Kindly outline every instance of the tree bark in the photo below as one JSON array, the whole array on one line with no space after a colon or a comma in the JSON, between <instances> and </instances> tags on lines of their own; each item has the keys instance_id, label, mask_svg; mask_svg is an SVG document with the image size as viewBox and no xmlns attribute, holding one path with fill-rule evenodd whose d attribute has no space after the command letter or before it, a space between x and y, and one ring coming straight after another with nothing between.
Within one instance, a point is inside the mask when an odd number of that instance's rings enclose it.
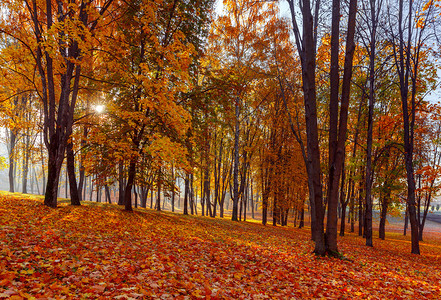
<instances>
[{"instance_id":1,"label":"tree bark","mask_svg":"<svg viewBox=\"0 0 441 300\"><path fill-rule=\"evenodd\" d=\"M118 180L119 190L118 205L124 205L124 194L125 196L124 187L124 172L123 174L124 169L123 162L120 162L118 168Z\"/></svg>"},{"instance_id":2,"label":"tree bark","mask_svg":"<svg viewBox=\"0 0 441 300\"><path fill-rule=\"evenodd\" d=\"M16 135L15 130L12 129L9 131L10 135L10 139L9 144L10 142L9 151L9 170L8 174L9 178L9 190L12 194L15 191L14 186L15 178L14 174L15 166L15 155Z\"/></svg>"},{"instance_id":3,"label":"tree bark","mask_svg":"<svg viewBox=\"0 0 441 300\"><path fill-rule=\"evenodd\" d=\"M67 153L67 169L69 180L69 184L71 200L71 205L75 205L76 206L81 205L80 200L79 192L77 186L75 167L74 153L73 149L73 145L71 141L69 141L67 147L66 151Z\"/></svg>"},{"instance_id":4,"label":"tree bark","mask_svg":"<svg viewBox=\"0 0 441 300\"><path fill-rule=\"evenodd\" d=\"M359 222L358 230L358 234L359 236L363 236L364 232L364 217L363 198L363 194L364 192L362 188L359 189L358 200L358 224ZM362 178L362 183L364 180L364 178Z\"/></svg>"},{"instance_id":5,"label":"tree bark","mask_svg":"<svg viewBox=\"0 0 441 300\"><path fill-rule=\"evenodd\" d=\"M348 114L353 61L353 57L355 50L355 45L354 41L357 6L357 0L351 0L349 5L348 26L346 41L346 49L344 67L344 73L342 83L342 91L339 118L338 115L338 93L339 85L338 62L339 40L339 21L340 17L339 0L333 0L333 15L331 43L331 68L335 64L337 69L336 71L331 69L331 92L330 105L329 158L328 195L328 208L326 234L325 238L326 248L326 252L332 255L337 255L338 251L337 240L337 227L338 221L337 214L339 183L344 160L344 151L346 139ZM335 62L333 62L333 51L337 52L334 56ZM334 35L336 35L334 43L333 42ZM337 132L337 122L339 123Z\"/></svg>"},{"instance_id":6,"label":"tree bark","mask_svg":"<svg viewBox=\"0 0 441 300\"><path fill-rule=\"evenodd\" d=\"M416 254L420 254L419 244L418 229L415 200L415 185L413 161L413 152L415 112L415 100L412 96L411 113L411 120L409 120L408 97L408 87L409 70L411 67L410 50L404 55L405 49L410 49L412 35L411 26L412 19L411 14L413 1L409 1L408 34L408 44L405 48L404 43L402 26L403 14L403 0L399 0L399 27L400 43L399 50L400 56L398 64L400 84L404 135L404 145L405 165L407 176L407 184L408 188L407 193L408 212L411 228L411 253Z\"/></svg>"},{"instance_id":7,"label":"tree bark","mask_svg":"<svg viewBox=\"0 0 441 300\"><path fill-rule=\"evenodd\" d=\"M383 240L385 239L385 229L387 214L387 209L388 209L390 193L386 193L384 196L384 198L381 202L380 222L379 227L379 238Z\"/></svg>"},{"instance_id":8,"label":"tree bark","mask_svg":"<svg viewBox=\"0 0 441 300\"><path fill-rule=\"evenodd\" d=\"M156 203L155 207L157 211L161 211L161 196L162 178L162 172L160 167L158 170L157 188L157 192Z\"/></svg>"},{"instance_id":9,"label":"tree bark","mask_svg":"<svg viewBox=\"0 0 441 300\"><path fill-rule=\"evenodd\" d=\"M125 209L123 210L131 212L133 211L132 204L132 188L133 186L136 173L136 158L131 158L129 165L128 173L128 177L125 189L124 190L124 203Z\"/></svg>"},{"instance_id":10,"label":"tree bark","mask_svg":"<svg viewBox=\"0 0 441 300\"><path fill-rule=\"evenodd\" d=\"M238 96L235 105L235 121L234 144L234 152L233 165L234 163L233 172L233 202L232 221L238 221L238 212L239 190L238 176L239 170L239 139L240 129L239 125L240 109L239 104L240 106L240 100Z\"/></svg>"},{"instance_id":11,"label":"tree bark","mask_svg":"<svg viewBox=\"0 0 441 300\"><path fill-rule=\"evenodd\" d=\"M80 151L79 168L79 177L78 190L79 200L86 200L82 197L83 191L84 188L85 190L85 169L83 165L83 157ZM81 139L81 152L84 148L86 144L86 140L85 140L88 134L88 130L86 126L84 126L83 131L83 135ZM117 203L122 206L122 197L120 197L121 199L121 204ZM120 186L120 190L124 187Z\"/></svg>"},{"instance_id":12,"label":"tree bark","mask_svg":"<svg viewBox=\"0 0 441 300\"><path fill-rule=\"evenodd\" d=\"M302 24L303 36L300 38L300 31L297 25L296 18L296 10L293 0L288 0L293 24L293 29L298 52L301 60L303 89L304 97L305 117L307 141L307 161L306 165L307 169L311 209L311 224L315 224L311 229L311 234L315 243L314 253L321 255L325 255L324 223L323 225L324 216L323 195L321 179L320 152L318 137L317 110L316 91L316 54L318 13L320 5L320 1L316 1L315 14L314 19L311 12L311 4L309 0L304 0L300 3L302 18Z\"/></svg>"},{"instance_id":13,"label":"tree bark","mask_svg":"<svg viewBox=\"0 0 441 300\"><path fill-rule=\"evenodd\" d=\"M183 213L184 215L188 215L188 207L189 189L189 176L187 173L186 176L184 180L184 190Z\"/></svg>"},{"instance_id":14,"label":"tree bark","mask_svg":"<svg viewBox=\"0 0 441 300\"><path fill-rule=\"evenodd\" d=\"M52 141L49 146L48 153L48 176L45 195L44 203L45 205L53 208L57 207L57 199L58 189L61 167L63 163L64 157L64 145L59 143L57 137L53 137Z\"/></svg>"}]
</instances>

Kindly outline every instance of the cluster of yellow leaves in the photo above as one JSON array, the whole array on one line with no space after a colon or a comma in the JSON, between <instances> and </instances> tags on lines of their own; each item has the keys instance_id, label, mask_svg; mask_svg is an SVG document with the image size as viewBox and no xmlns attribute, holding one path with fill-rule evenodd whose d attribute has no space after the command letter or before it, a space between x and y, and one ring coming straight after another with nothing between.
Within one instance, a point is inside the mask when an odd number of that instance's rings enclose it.
<instances>
[{"instance_id":1,"label":"cluster of yellow leaves","mask_svg":"<svg viewBox=\"0 0 441 300\"><path fill-rule=\"evenodd\" d=\"M348 259L320 258L313 255L308 231L290 228L278 228L249 223L235 223L227 220L188 216L145 210L127 213L115 206L84 205L80 207L65 206L55 209L46 208L39 200L6 196L0 196L0 298L10 297L14 299L50 297L63 298L95 298L99 297L119 299L136 298L184 299L188 298L227 299L310 299L314 298L381 299L439 299L441 295L441 238L421 244L423 256L415 256L407 253L408 241L397 237L378 243L374 249L363 246L363 240L353 235L340 239L340 248Z\"/></svg>"}]
</instances>

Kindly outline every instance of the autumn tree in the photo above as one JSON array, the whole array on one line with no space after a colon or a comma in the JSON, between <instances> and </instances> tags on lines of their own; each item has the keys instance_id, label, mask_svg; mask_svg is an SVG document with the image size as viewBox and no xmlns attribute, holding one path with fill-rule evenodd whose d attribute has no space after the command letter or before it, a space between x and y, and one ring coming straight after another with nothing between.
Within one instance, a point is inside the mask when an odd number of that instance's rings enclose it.
<instances>
[{"instance_id":1,"label":"autumn tree","mask_svg":"<svg viewBox=\"0 0 441 300\"><path fill-rule=\"evenodd\" d=\"M343 155L346 138L348 109L352 72L352 61L355 48L354 39L357 1L350 1L348 16L344 73L342 83L342 93L339 113L339 90L340 86L339 63L340 19L341 15L340 8L340 1L333 1L332 18L330 76L330 101L329 112L330 116L329 123L329 170L327 187L328 211L326 237L325 239L323 222L324 218L323 195L320 166L320 151L318 138L317 115L316 60L318 32L318 22L320 11L320 1L316 1L313 8L309 0L304 0L299 3L299 7L301 14L301 20L297 21L296 12L296 2L288 0L297 48L301 62L305 109L305 116L307 131L307 153L308 161L307 166L310 191L313 217L315 222L314 229L315 253L321 255L328 253L334 255L338 253L337 242L337 212L339 184L344 155ZM299 22L302 27L300 31Z\"/></svg>"},{"instance_id":2,"label":"autumn tree","mask_svg":"<svg viewBox=\"0 0 441 300\"><path fill-rule=\"evenodd\" d=\"M432 34L431 29L437 14L437 7L435 2L431 1L408 1L400 0L397 7L393 4L389 2L388 10L397 9L398 16L389 13L390 42L393 50L393 54L395 65L395 70L399 80L400 93L403 123L403 138L404 144L405 164L407 176L407 204L411 228L411 239L412 241L411 252L415 254L420 254L418 220L416 206L416 195L415 197L416 186L414 164L415 126L416 118L419 102L417 97L418 93L418 87L417 83L420 76L420 68L422 53L430 50L427 45L429 42Z\"/></svg>"},{"instance_id":3,"label":"autumn tree","mask_svg":"<svg viewBox=\"0 0 441 300\"><path fill-rule=\"evenodd\" d=\"M246 179L246 172L242 171L242 181L239 180L240 172L240 148L241 124L244 120L247 106L245 102L251 97L252 88L260 77L260 63L264 50L262 41L265 37L265 22L274 15L275 4L247 0L243 1L223 1L226 14L221 16L215 21L210 39L213 44L211 49L216 49L213 56L213 66L218 78L222 78L230 90L225 92L229 98L230 106L234 107L234 127L233 183L233 205L232 220L239 221L239 201ZM244 159L243 164L249 164ZM244 153L245 157L249 154Z\"/></svg>"},{"instance_id":4,"label":"autumn tree","mask_svg":"<svg viewBox=\"0 0 441 300\"><path fill-rule=\"evenodd\" d=\"M43 131L45 144L48 150L48 177L45 195L45 205L52 207L57 207L57 195L60 172L65 155L65 151L72 133L73 117L77 99L83 57L91 54L89 50L93 44L94 32L113 1L95 2L49 1L40 2L34 1L19 2L15 1L6 1L9 9L5 12L8 16L8 21L1 24L1 32L18 42L23 53L27 53L34 59L33 63L38 74L34 77L24 75L23 79L36 89L43 108L44 121ZM75 192L72 196L72 204L80 204ZM27 24L21 27L16 24Z\"/></svg>"},{"instance_id":5,"label":"autumn tree","mask_svg":"<svg viewBox=\"0 0 441 300\"><path fill-rule=\"evenodd\" d=\"M419 240L423 241L423 232L427 215L432 199L438 194L440 187L438 181L441 175L441 153L440 149L441 127L439 122L440 110L439 104L423 104L417 115L417 127L415 131L415 168L416 190L417 215L419 234Z\"/></svg>"}]
</instances>

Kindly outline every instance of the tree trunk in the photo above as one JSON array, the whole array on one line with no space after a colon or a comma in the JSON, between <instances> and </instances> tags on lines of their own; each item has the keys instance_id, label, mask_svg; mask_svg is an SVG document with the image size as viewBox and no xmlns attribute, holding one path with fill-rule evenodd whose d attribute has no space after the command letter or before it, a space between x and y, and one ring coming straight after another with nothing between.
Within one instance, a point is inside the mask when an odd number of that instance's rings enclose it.
<instances>
[{"instance_id":1,"label":"tree trunk","mask_svg":"<svg viewBox=\"0 0 441 300\"><path fill-rule=\"evenodd\" d=\"M92 176L89 176L90 189L89 194L89 200L92 201L93 201L92 196L93 198L93 181Z\"/></svg>"},{"instance_id":2,"label":"tree trunk","mask_svg":"<svg viewBox=\"0 0 441 300\"><path fill-rule=\"evenodd\" d=\"M133 186L136 173L136 158L131 158L128 171L128 177L126 186L124 190L124 201L125 211L129 211L129 212L133 211L132 204L132 188Z\"/></svg>"},{"instance_id":3,"label":"tree trunk","mask_svg":"<svg viewBox=\"0 0 441 300\"><path fill-rule=\"evenodd\" d=\"M366 212L365 221L366 233L365 231L366 239L366 246L373 247L372 226L372 200L371 193L373 177L372 164L372 155L373 133L373 123L375 82L375 78L376 34L376 26L377 28L375 1L370 1L370 6L372 26L371 33L370 49L369 54L370 58L369 75L369 98L368 127L367 144L366 153L367 157L366 170Z\"/></svg>"},{"instance_id":4,"label":"tree trunk","mask_svg":"<svg viewBox=\"0 0 441 300\"><path fill-rule=\"evenodd\" d=\"M278 209L277 193L274 193L273 202L273 208L272 212L273 222L273 226L275 226L277 225Z\"/></svg>"},{"instance_id":5,"label":"tree trunk","mask_svg":"<svg viewBox=\"0 0 441 300\"><path fill-rule=\"evenodd\" d=\"M359 190L358 199L358 218L359 226L358 234L359 236L363 236L364 221L364 217L363 198L363 190Z\"/></svg>"},{"instance_id":6,"label":"tree trunk","mask_svg":"<svg viewBox=\"0 0 441 300\"><path fill-rule=\"evenodd\" d=\"M333 0L333 14L331 44L331 85L329 133L329 158L328 197L328 206L327 223L325 240L326 252L332 255L338 254L337 237L337 227L338 221L337 216L338 196L340 178L342 169L344 162L344 155L346 138L350 91L352 73L353 57L355 50L355 45L354 41L357 5L357 0L350 0L348 19L348 27L346 41L346 48L342 86L342 91L339 116L338 113L338 95L339 83L338 64L339 36L340 0ZM332 70L333 64L333 60L336 69ZM339 123L337 132L337 122ZM333 59L333 52L335 52Z\"/></svg>"},{"instance_id":7,"label":"tree trunk","mask_svg":"<svg viewBox=\"0 0 441 300\"><path fill-rule=\"evenodd\" d=\"M407 231L409 219L408 214L408 205L406 201L405 219L404 222L404 226L403 235L405 236L407 235Z\"/></svg>"},{"instance_id":8,"label":"tree trunk","mask_svg":"<svg viewBox=\"0 0 441 300\"><path fill-rule=\"evenodd\" d=\"M197 196L194 191L194 176L192 172L189 176L189 189L191 204L192 205L191 214L196 214L197 216Z\"/></svg>"},{"instance_id":9,"label":"tree trunk","mask_svg":"<svg viewBox=\"0 0 441 300\"><path fill-rule=\"evenodd\" d=\"M211 199L210 194L210 172L208 162L207 160L207 164L205 168L204 181L204 194L206 206L206 214L207 216L214 217L213 215Z\"/></svg>"},{"instance_id":10,"label":"tree trunk","mask_svg":"<svg viewBox=\"0 0 441 300\"><path fill-rule=\"evenodd\" d=\"M58 138L56 136L51 138L51 142L48 149L48 178L46 187L44 203L45 205L53 208L57 207L57 203L58 187L61 169L63 163L65 150L64 146L58 142Z\"/></svg>"},{"instance_id":11,"label":"tree trunk","mask_svg":"<svg viewBox=\"0 0 441 300\"><path fill-rule=\"evenodd\" d=\"M188 207L189 189L189 176L187 173L184 182L185 188L184 186L185 193L184 191L183 213L184 215L188 215Z\"/></svg>"},{"instance_id":12,"label":"tree trunk","mask_svg":"<svg viewBox=\"0 0 441 300\"><path fill-rule=\"evenodd\" d=\"M78 189L79 201L84 200L85 197L82 197L82 193L85 188L85 170L83 164L83 157L81 154L82 152L80 152L79 167L79 178ZM84 126L83 131L83 137L82 135L80 146L81 144L81 151L83 150L86 144L86 140L85 140L88 134L88 130L86 126ZM122 202L122 198L121 196L121 200Z\"/></svg>"},{"instance_id":13,"label":"tree trunk","mask_svg":"<svg viewBox=\"0 0 441 300\"><path fill-rule=\"evenodd\" d=\"M108 185L107 184L103 187L105 188L106 202L108 202L110 204L112 203L111 198L110 190Z\"/></svg>"},{"instance_id":14,"label":"tree trunk","mask_svg":"<svg viewBox=\"0 0 441 300\"><path fill-rule=\"evenodd\" d=\"M254 201L253 184L253 180L251 177L251 189L250 193L251 193L250 201L250 205L252 217L253 220L255 218L254 213Z\"/></svg>"},{"instance_id":15,"label":"tree trunk","mask_svg":"<svg viewBox=\"0 0 441 300\"><path fill-rule=\"evenodd\" d=\"M27 189L27 185L29 169L30 151L30 134L29 129L26 130L25 143L25 147L23 155L24 155L23 160L23 174L22 191L24 194L28 193Z\"/></svg>"},{"instance_id":16,"label":"tree trunk","mask_svg":"<svg viewBox=\"0 0 441 300\"><path fill-rule=\"evenodd\" d=\"M158 188L157 193L156 203L155 207L157 211L161 211L161 193L162 181L162 177L161 168L159 168L158 171L157 188Z\"/></svg>"},{"instance_id":17,"label":"tree trunk","mask_svg":"<svg viewBox=\"0 0 441 300\"><path fill-rule=\"evenodd\" d=\"M419 233L416 211L415 194L415 184L413 160L414 136L415 119L416 107L414 94L415 90L415 85L414 87L411 100L410 114L409 111L409 101L408 97L409 91L409 79L411 64L415 64L415 70L417 70L418 58L411 62L411 51L410 53L412 38L412 23L413 1L409 1L408 17L403 19L403 7L404 1L399 1L399 17L398 21L399 31L399 44L398 48L399 58L395 57L398 76L400 83L400 90L402 110L404 137L404 147L405 165L407 176L407 204L408 212L411 228L411 253L416 254L420 254L418 233ZM407 27L408 32L407 45L405 45L403 36L404 32L403 24L403 20L408 22ZM415 72L412 79L416 79L417 74Z\"/></svg>"},{"instance_id":18,"label":"tree trunk","mask_svg":"<svg viewBox=\"0 0 441 300\"><path fill-rule=\"evenodd\" d=\"M125 194L124 189L124 172L123 174L124 169L123 162L120 162L118 168L118 176L119 192L118 205L124 205L124 198Z\"/></svg>"},{"instance_id":19,"label":"tree trunk","mask_svg":"<svg viewBox=\"0 0 441 300\"><path fill-rule=\"evenodd\" d=\"M383 240L385 239L385 227L387 215L388 201L389 203L388 198L390 196L385 195L385 196L382 202L381 203L380 222L379 227L379 238Z\"/></svg>"},{"instance_id":20,"label":"tree trunk","mask_svg":"<svg viewBox=\"0 0 441 300\"><path fill-rule=\"evenodd\" d=\"M175 179L174 168L173 165L171 170L172 174L172 178L173 182L172 187L171 206L171 209L173 213L175 210L175 183L176 185Z\"/></svg>"},{"instance_id":21,"label":"tree trunk","mask_svg":"<svg viewBox=\"0 0 441 300\"><path fill-rule=\"evenodd\" d=\"M235 105L235 124L234 147L234 157L233 162L234 166L233 171L233 202L232 221L238 221L238 212L239 190L238 174L239 172L239 139L240 129L239 125L240 109L239 104L240 106L240 100L238 96Z\"/></svg>"},{"instance_id":22,"label":"tree trunk","mask_svg":"<svg viewBox=\"0 0 441 300\"><path fill-rule=\"evenodd\" d=\"M10 185L9 191L13 194L15 190L14 187L15 177L14 179L15 161L15 152L16 138L17 138L16 134L14 130L10 130L10 138L9 157L9 174L8 172L9 178L9 187Z\"/></svg>"},{"instance_id":23,"label":"tree trunk","mask_svg":"<svg viewBox=\"0 0 441 300\"><path fill-rule=\"evenodd\" d=\"M99 203L101 202L101 186L97 185L96 198L96 202ZM97 181L97 176L96 179Z\"/></svg>"},{"instance_id":24,"label":"tree trunk","mask_svg":"<svg viewBox=\"0 0 441 300\"><path fill-rule=\"evenodd\" d=\"M81 204L80 201L79 191L78 191L76 178L75 165L73 146L71 141L69 141L67 147L66 151L67 153L67 166L66 166L69 179L69 184L71 200L71 205L75 205L77 206Z\"/></svg>"},{"instance_id":25,"label":"tree trunk","mask_svg":"<svg viewBox=\"0 0 441 300\"><path fill-rule=\"evenodd\" d=\"M423 241L423 232L427 214L429 210L432 194L430 191L428 192L426 192L425 196L424 209L422 219L420 223L419 224L419 240L422 241ZM434 182L433 180L430 187L433 188Z\"/></svg>"},{"instance_id":26,"label":"tree trunk","mask_svg":"<svg viewBox=\"0 0 441 300\"><path fill-rule=\"evenodd\" d=\"M139 207L138 206L138 194L136 185L134 185L133 188L133 190L135 198L135 208ZM108 189L107 185L104 187ZM110 196L110 194L108 195ZM110 201L110 197L109 198Z\"/></svg>"},{"instance_id":27,"label":"tree trunk","mask_svg":"<svg viewBox=\"0 0 441 300\"><path fill-rule=\"evenodd\" d=\"M205 193L204 184L204 180L202 180L200 181L201 185L201 204L202 216L206 215L205 214ZM201 171L201 178L204 178L204 174L202 168Z\"/></svg>"},{"instance_id":28,"label":"tree trunk","mask_svg":"<svg viewBox=\"0 0 441 300\"><path fill-rule=\"evenodd\" d=\"M340 190L340 202L339 200L340 206L341 215L340 226L340 236L344 236L345 230L346 209L348 204L344 190L345 190L346 172L345 165L343 164L342 174ZM345 161L345 157L346 153L345 151L343 161ZM348 188L349 190L349 186L348 184ZM349 195L349 191L348 189L348 193Z\"/></svg>"}]
</instances>

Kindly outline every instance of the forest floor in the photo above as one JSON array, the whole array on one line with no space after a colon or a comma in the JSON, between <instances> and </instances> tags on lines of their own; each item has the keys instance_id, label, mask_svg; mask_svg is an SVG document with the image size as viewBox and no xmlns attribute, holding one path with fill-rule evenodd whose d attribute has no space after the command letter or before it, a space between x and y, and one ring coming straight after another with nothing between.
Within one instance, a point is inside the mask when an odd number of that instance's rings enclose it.
<instances>
[{"instance_id":1,"label":"forest floor","mask_svg":"<svg viewBox=\"0 0 441 300\"><path fill-rule=\"evenodd\" d=\"M226 219L189 216L143 209L128 214L115 205L86 202L78 208L63 203L56 209L47 208L37 197L0 194L0 298L27 299L215 299L441 299L441 240L437 232L430 233L420 245L422 255L410 255L410 241L400 233L388 232L386 241L374 238L374 248L364 246L364 240L352 233L339 238L339 248L345 259L318 257L312 254L313 246L308 228L276 227L247 222L233 222Z\"/></svg>"}]
</instances>

